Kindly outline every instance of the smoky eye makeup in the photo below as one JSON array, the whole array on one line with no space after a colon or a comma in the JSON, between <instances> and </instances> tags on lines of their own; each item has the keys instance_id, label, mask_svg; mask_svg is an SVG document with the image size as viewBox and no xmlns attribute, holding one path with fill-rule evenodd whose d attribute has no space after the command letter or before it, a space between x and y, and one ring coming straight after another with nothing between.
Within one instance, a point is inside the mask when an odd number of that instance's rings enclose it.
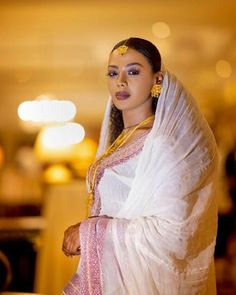
<instances>
[{"instance_id":1,"label":"smoky eye makeup","mask_svg":"<svg viewBox=\"0 0 236 295\"><path fill-rule=\"evenodd\" d=\"M117 75L118 74L117 71L110 69L110 71L109 69L106 75L106 76L111 77L113 77Z\"/></svg>"},{"instance_id":2,"label":"smoky eye makeup","mask_svg":"<svg viewBox=\"0 0 236 295\"><path fill-rule=\"evenodd\" d=\"M134 68L132 69L127 70L128 75L132 76L135 75L139 75L140 71L140 70ZM114 77L118 75L118 72L113 70L109 70L106 75L106 76L110 77Z\"/></svg>"},{"instance_id":3,"label":"smoky eye makeup","mask_svg":"<svg viewBox=\"0 0 236 295\"><path fill-rule=\"evenodd\" d=\"M136 68L132 68L128 69L128 74L131 75L138 75L140 72L140 70Z\"/></svg>"},{"instance_id":4,"label":"smoky eye makeup","mask_svg":"<svg viewBox=\"0 0 236 295\"><path fill-rule=\"evenodd\" d=\"M142 67L142 65L138 63L130 63L132 64L128 64L125 68L125 72L126 71L128 75L132 76L139 75L140 73L140 67ZM106 76L110 77L114 77L118 75L119 74L119 70L118 66L114 65L110 65L109 64L108 69Z\"/></svg>"}]
</instances>

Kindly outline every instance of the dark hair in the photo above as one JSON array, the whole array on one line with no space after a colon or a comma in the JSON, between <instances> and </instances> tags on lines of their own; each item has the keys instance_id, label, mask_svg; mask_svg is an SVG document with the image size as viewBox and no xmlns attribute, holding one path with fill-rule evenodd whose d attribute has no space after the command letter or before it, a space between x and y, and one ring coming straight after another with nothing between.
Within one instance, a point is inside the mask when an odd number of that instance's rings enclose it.
<instances>
[{"instance_id":1,"label":"dark hair","mask_svg":"<svg viewBox=\"0 0 236 295\"><path fill-rule=\"evenodd\" d=\"M161 57L159 52L155 45L153 44L149 41L141 38L131 37L131 38L118 42L113 48L111 52L111 53L115 50L122 45L125 45L137 51L142 54L146 58L152 69L153 73L157 73L161 68ZM119 135L122 131L124 127L123 119L122 116L122 112L118 109L112 104L112 106L110 116L110 144L114 142L114 141ZM158 98L153 98L152 106L153 112L154 114L155 112Z\"/></svg>"}]
</instances>

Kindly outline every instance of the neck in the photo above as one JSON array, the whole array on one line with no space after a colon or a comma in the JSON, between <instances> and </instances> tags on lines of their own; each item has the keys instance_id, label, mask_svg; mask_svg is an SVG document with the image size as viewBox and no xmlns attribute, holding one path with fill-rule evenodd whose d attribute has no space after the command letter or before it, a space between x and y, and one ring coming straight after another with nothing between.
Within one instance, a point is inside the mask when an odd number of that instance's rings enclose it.
<instances>
[{"instance_id":1,"label":"neck","mask_svg":"<svg viewBox=\"0 0 236 295\"><path fill-rule=\"evenodd\" d=\"M154 114L150 111L144 112L140 114L127 112L128 111L124 112L123 110L122 117L123 115L124 129L127 129L135 126L149 117L153 115Z\"/></svg>"}]
</instances>

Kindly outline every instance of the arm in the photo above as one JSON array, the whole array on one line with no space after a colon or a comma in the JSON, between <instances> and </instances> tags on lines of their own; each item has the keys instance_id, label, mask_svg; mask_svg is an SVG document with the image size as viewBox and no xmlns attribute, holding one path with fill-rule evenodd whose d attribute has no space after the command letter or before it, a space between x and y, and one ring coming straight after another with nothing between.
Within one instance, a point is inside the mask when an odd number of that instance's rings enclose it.
<instances>
[{"instance_id":1,"label":"arm","mask_svg":"<svg viewBox=\"0 0 236 295\"><path fill-rule=\"evenodd\" d=\"M73 225L72 225L65 230L64 235L63 241L62 248L63 253L67 256L70 257L81 254L80 237L80 226L83 221ZM107 216L103 215L105 216L92 216L87 220L95 218L99 220L99 218L112 218Z\"/></svg>"}]
</instances>

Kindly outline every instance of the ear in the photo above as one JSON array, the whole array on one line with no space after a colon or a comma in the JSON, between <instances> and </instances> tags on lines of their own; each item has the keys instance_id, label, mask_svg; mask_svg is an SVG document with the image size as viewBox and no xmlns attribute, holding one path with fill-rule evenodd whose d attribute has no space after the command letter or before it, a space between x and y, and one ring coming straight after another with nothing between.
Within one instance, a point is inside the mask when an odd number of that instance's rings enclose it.
<instances>
[{"instance_id":1,"label":"ear","mask_svg":"<svg viewBox=\"0 0 236 295\"><path fill-rule=\"evenodd\" d=\"M163 73L160 71L158 71L158 72L154 74L154 81L153 79L154 84L161 84L163 80Z\"/></svg>"}]
</instances>

